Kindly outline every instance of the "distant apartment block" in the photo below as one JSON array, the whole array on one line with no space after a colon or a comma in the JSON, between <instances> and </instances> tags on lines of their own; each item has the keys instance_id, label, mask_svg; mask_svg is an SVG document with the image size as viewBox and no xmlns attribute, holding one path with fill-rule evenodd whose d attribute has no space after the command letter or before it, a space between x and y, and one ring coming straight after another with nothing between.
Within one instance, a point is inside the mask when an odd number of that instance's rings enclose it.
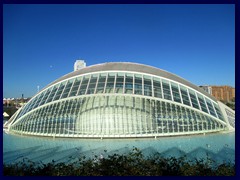
<instances>
[{"instance_id":1,"label":"distant apartment block","mask_svg":"<svg viewBox=\"0 0 240 180\"><path fill-rule=\"evenodd\" d=\"M200 86L201 88L213 96L218 100L220 100L226 102L235 101L235 88L228 86Z\"/></svg>"}]
</instances>

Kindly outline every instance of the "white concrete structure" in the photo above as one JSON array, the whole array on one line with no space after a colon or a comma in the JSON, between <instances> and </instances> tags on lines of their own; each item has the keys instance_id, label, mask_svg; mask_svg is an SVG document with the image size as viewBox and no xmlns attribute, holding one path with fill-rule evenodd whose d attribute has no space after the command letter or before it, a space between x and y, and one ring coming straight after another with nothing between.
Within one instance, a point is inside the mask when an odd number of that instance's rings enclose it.
<instances>
[{"instance_id":1,"label":"white concrete structure","mask_svg":"<svg viewBox=\"0 0 240 180\"><path fill-rule=\"evenodd\" d=\"M225 105L220 103L213 97L200 88L183 79L178 76L157 68L145 65L134 63L105 63L82 68L66 75L58 79L46 87L38 93L23 107L16 112L7 124L9 132L32 135L42 136L65 137L100 138L153 137L183 135L227 131L231 131L235 129L235 112L231 110Z\"/></svg>"}]
</instances>

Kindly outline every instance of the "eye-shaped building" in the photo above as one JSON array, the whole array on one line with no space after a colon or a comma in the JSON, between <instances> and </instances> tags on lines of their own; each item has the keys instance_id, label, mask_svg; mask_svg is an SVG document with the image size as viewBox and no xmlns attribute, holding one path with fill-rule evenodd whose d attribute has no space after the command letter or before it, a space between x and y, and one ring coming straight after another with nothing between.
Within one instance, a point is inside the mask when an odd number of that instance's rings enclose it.
<instances>
[{"instance_id":1,"label":"eye-shaped building","mask_svg":"<svg viewBox=\"0 0 240 180\"><path fill-rule=\"evenodd\" d=\"M235 112L198 87L183 79L175 75L157 68L141 64L124 62L113 62L89 66L70 73L58 79L50 84L34 96L27 104L17 111L5 125L9 132L20 134L43 136L64 137L99 138L118 138L141 137L154 137L208 133L235 130Z\"/></svg>"}]
</instances>

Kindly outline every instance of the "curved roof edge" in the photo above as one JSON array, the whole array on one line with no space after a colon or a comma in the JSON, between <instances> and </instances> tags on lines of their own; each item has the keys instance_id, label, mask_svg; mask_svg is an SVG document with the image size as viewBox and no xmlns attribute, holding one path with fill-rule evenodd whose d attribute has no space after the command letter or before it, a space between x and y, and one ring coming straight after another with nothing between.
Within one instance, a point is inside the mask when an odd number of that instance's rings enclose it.
<instances>
[{"instance_id":1,"label":"curved roof edge","mask_svg":"<svg viewBox=\"0 0 240 180\"><path fill-rule=\"evenodd\" d=\"M105 62L107 63L96 64L89 66L87 66L79 70L71 72L61 77L54 81L49 84L39 92L39 93L48 87L65 79L67 79L76 76L88 73L100 71L109 71L113 70L130 71L140 72L154 75L163 77L174 81L179 82L194 89L198 91L215 101L217 101L217 99L211 95L209 94L199 87L184 79L174 74L164 70L148 65L130 62Z\"/></svg>"}]
</instances>

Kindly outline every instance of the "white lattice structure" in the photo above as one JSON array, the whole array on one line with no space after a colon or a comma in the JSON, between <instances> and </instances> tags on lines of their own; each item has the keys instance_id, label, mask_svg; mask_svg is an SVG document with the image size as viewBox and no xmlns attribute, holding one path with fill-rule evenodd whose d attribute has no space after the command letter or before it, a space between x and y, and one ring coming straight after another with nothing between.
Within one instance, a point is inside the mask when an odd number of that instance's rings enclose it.
<instances>
[{"instance_id":1,"label":"white lattice structure","mask_svg":"<svg viewBox=\"0 0 240 180\"><path fill-rule=\"evenodd\" d=\"M104 63L83 68L68 74L58 79L43 89L32 98L26 105L16 112L12 118L5 125L9 132L22 134L42 136L65 137L106 138L143 137L152 137L208 133L226 131L231 131L235 129L235 111L227 109L224 104L220 103L213 97L200 88L181 78L175 75L157 68L145 65L133 63ZM231 113L231 118L227 114L229 110Z\"/></svg>"}]
</instances>

